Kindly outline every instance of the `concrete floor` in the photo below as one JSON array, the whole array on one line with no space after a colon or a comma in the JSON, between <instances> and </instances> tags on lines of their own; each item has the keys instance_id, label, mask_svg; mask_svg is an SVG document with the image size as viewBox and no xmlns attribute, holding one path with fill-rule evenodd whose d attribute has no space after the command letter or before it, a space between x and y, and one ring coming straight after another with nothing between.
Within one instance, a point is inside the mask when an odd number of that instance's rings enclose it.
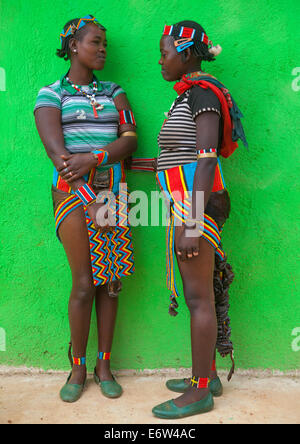
<instances>
[{"instance_id":1,"label":"concrete floor","mask_svg":"<svg viewBox=\"0 0 300 444\"><path fill-rule=\"evenodd\" d=\"M124 394L120 399L110 400L103 396L90 375L82 397L76 404L67 404L62 402L58 396L60 389L66 380L67 374L61 373L39 373L29 372L25 374L7 371L0 372L0 424L165 424L239 424L300 424L300 378L296 376L277 376L245 374L237 372L229 384L226 379L225 374L221 374L224 390L223 397L215 399L215 408L212 412L179 420L169 421L161 420L152 416L151 410L153 406L172 398L176 398L177 394L169 391L165 386L165 381L171 377L180 377L187 376L189 372L169 372L146 375L117 375L117 380L123 386Z\"/></svg>"}]
</instances>

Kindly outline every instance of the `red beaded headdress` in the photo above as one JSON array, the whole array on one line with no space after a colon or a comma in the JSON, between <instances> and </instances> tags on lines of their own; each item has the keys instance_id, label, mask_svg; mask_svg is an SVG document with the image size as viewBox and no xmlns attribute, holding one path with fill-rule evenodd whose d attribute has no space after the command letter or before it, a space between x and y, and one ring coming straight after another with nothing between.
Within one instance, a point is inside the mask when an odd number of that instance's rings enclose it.
<instances>
[{"instance_id":1,"label":"red beaded headdress","mask_svg":"<svg viewBox=\"0 0 300 444\"><path fill-rule=\"evenodd\" d=\"M175 41L175 46L178 52L181 52L190 46L194 45L194 41L196 33L196 29L188 27L182 26L179 29L173 25L169 26L167 24L164 28L163 35L166 36L173 36L181 38ZM207 35L203 31L201 37L201 42L207 45L209 44L209 40Z\"/></svg>"}]
</instances>

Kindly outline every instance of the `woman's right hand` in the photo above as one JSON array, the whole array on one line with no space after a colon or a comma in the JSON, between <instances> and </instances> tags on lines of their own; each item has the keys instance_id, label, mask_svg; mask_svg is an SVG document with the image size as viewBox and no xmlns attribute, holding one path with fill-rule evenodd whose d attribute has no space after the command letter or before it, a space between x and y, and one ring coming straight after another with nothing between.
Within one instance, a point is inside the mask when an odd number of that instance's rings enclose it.
<instances>
[{"instance_id":1,"label":"woman's right hand","mask_svg":"<svg viewBox=\"0 0 300 444\"><path fill-rule=\"evenodd\" d=\"M70 183L75 181L79 179L90 172L91 169L97 167L97 160L95 160L95 156L91 153L78 153L80 154L61 155L63 162L61 166L57 168L57 170L62 179Z\"/></svg>"},{"instance_id":2,"label":"woman's right hand","mask_svg":"<svg viewBox=\"0 0 300 444\"><path fill-rule=\"evenodd\" d=\"M109 225L108 216L108 211L109 211L107 207L104 203L99 203L95 202L87 207L87 211L89 216L93 223L97 231L103 232L108 232L113 230L114 226L113 225Z\"/></svg>"}]
</instances>

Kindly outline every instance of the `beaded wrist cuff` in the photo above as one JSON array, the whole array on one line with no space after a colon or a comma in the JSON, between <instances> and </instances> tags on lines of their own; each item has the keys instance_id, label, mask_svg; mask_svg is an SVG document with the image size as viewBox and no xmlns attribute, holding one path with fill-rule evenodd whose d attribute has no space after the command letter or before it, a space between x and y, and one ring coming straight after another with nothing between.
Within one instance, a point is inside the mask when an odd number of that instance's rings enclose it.
<instances>
[{"instance_id":1,"label":"beaded wrist cuff","mask_svg":"<svg viewBox=\"0 0 300 444\"><path fill-rule=\"evenodd\" d=\"M207 158L211 157L212 158L217 158L217 149L213 148L209 148L211 149L205 149L197 150L197 159Z\"/></svg>"},{"instance_id":2,"label":"beaded wrist cuff","mask_svg":"<svg viewBox=\"0 0 300 444\"><path fill-rule=\"evenodd\" d=\"M92 153L97 160L97 166L104 165L108 163L108 155L107 151L101 150L96 150L92 151Z\"/></svg>"},{"instance_id":3,"label":"beaded wrist cuff","mask_svg":"<svg viewBox=\"0 0 300 444\"><path fill-rule=\"evenodd\" d=\"M76 191L76 194L83 203L86 207L87 206L96 201L97 196L96 195L92 189L88 184L85 184Z\"/></svg>"}]
</instances>

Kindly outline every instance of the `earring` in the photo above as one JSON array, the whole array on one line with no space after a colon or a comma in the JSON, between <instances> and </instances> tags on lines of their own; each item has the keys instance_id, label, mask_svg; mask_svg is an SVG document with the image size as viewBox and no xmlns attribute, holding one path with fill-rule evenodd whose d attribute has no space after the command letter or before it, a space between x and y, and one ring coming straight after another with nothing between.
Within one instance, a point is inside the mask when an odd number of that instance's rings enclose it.
<instances>
[{"instance_id":1,"label":"earring","mask_svg":"<svg viewBox=\"0 0 300 444\"><path fill-rule=\"evenodd\" d=\"M77 50L75 49L72 51L75 53L77 53Z\"/></svg>"}]
</instances>

